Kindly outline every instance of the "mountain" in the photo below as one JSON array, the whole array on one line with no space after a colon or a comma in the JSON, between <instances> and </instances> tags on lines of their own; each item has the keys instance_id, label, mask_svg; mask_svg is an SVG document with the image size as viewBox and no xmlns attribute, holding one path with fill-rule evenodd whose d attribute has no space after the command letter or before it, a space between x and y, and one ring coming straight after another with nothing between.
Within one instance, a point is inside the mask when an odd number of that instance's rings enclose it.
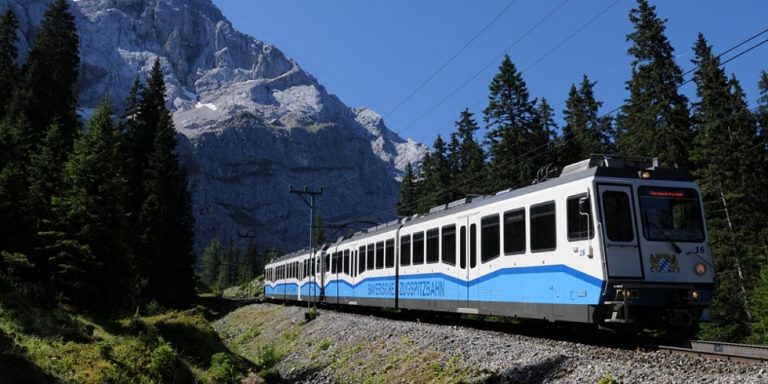
<instances>
[{"instance_id":1,"label":"mountain","mask_svg":"<svg viewBox=\"0 0 768 384\"><path fill-rule=\"evenodd\" d=\"M398 178L408 162L418 162L426 151L425 145L403 139L387 128L381 116L370 109L349 107L328 91L310 74L275 47L238 32L210 0L74 0L72 4L80 37L81 70L79 85L79 103L85 117L107 93L119 108L135 78L145 79L156 57L161 61L168 90L169 104L179 136L179 154L189 174L196 221L196 251L200 251L214 236L243 243L251 236L262 246L274 246L287 250L308 246L309 208L299 197L288 192L289 185L324 189L316 203L326 224L360 220L379 221L392 219L399 188ZM22 33L20 51L23 59L49 0L0 0L0 8L12 7L20 21Z\"/></svg>"}]
</instances>

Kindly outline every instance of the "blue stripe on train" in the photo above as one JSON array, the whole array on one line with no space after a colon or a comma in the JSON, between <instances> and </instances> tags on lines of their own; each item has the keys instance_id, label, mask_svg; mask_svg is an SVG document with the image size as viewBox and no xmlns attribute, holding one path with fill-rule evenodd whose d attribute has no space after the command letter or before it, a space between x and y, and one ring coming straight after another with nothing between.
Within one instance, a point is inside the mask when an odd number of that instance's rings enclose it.
<instances>
[{"instance_id":1,"label":"blue stripe on train","mask_svg":"<svg viewBox=\"0 0 768 384\"><path fill-rule=\"evenodd\" d=\"M404 299L488 301L495 302L551 303L572 304L598 304L603 281L599 279L563 265L553 265L502 269L467 282L452 276L439 273L432 273L400 276L399 285L399 298ZM395 281L394 276L366 278L354 285L339 279L328 281L325 292L327 297L341 296L346 297L393 299L395 291ZM310 295L310 284L317 286L315 282L303 284L301 289L302 295Z\"/></svg>"}]
</instances>

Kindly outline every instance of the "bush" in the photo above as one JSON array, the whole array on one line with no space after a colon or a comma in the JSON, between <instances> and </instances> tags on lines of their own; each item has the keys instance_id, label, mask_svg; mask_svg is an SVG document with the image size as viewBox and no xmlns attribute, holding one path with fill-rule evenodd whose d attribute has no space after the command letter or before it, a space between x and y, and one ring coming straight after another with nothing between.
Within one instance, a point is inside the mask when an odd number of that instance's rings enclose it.
<instances>
[{"instance_id":1,"label":"bush","mask_svg":"<svg viewBox=\"0 0 768 384\"><path fill-rule=\"evenodd\" d=\"M211 364L205 375L206 380L211 383L236 383L239 378L230 358L226 353L221 352L214 354L211 358Z\"/></svg>"},{"instance_id":2,"label":"bush","mask_svg":"<svg viewBox=\"0 0 768 384\"><path fill-rule=\"evenodd\" d=\"M311 307L305 314L305 319L308 323L309 322L315 319L319 314L319 313L316 307Z\"/></svg>"},{"instance_id":3,"label":"bush","mask_svg":"<svg viewBox=\"0 0 768 384\"><path fill-rule=\"evenodd\" d=\"M606 373L598 380L598 384L619 384L619 382L615 379L614 379L610 373Z\"/></svg>"},{"instance_id":4,"label":"bush","mask_svg":"<svg viewBox=\"0 0 768 384\"><path fill-rule=\"evenodd\" d=\"M157 346L152 351L150 355L149 368L150 372L154 377L166 382L173 382L176 376L176 364L177 354L171 345L163 340L162 337L157 337Z\"/></svg>"},{"instance_id":5,"label":"bush","mask_svg":"<svg viewBox=\"0 0 768 384\"><path fill-rule=\"evenodd\" d=\"M267 369L271 367L277 363L279 359L277 352L273 344L268 344L261 347L258 351L253 361L259 369Z\"/></svg>"}]
</instances>

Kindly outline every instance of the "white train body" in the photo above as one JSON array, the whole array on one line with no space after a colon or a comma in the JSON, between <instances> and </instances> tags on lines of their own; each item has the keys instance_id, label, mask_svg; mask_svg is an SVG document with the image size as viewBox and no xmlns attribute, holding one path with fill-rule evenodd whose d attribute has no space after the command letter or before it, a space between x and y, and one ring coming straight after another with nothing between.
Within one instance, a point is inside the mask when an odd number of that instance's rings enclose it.
<instances>
[{"instance_id":1,"label":"white train body","mask_svg":"<svg viewBox=\"0 0 768 384\"><path fill-rule=\"evenodd\" d=\"M627 167L621 159L594 157L566 168L561 177L530 186L435 208L429 214L402 219L337 242L316 252L316 270L311 270L309 251L284 256L266 266L265 296L272 300L313 301L326 303L494 315L608 325L633 324L643 326L686 326L695 324L711 299L714 277L698 187L686 173L652 167ZM300 268L285 269L292 263Z\"/></svg>"}]
</instances>

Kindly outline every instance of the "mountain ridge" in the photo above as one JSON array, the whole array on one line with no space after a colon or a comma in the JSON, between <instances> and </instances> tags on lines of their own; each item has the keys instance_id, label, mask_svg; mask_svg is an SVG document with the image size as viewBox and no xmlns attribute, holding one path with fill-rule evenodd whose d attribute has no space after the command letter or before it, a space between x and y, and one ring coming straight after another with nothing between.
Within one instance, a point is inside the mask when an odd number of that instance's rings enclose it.
<instances>
[{"instance_id":1,"label":"mountain ridge","mask_svg":"<svg viewBox=\"0 0 768 384\"><path fill-rule=\"evenodd\" d=\"M379 114L367 108L350 108L277 48L237 31L211 0L70 0L80 36L81 67L78 88L81 112L85 117L107 93L120 109L135 78L145 79L155 59L159 59L165 75L168 101L178 133L180 158L189 175L196 223L195 249L198 254L213 236L242 243L250 236L263 246L291 249L306 246L308 210L301 200L288 194L288 186L325 184L325 193L318 201L325 222L345 221L355 218L377 221L392 219L399 188L397 180L408 162L418 162L426 151L426 146L401 138L388 128ZM20 57L27 51L49 0L0 0L0 8L12 7L21 24Z\"/></svg>"}]
</instances>

